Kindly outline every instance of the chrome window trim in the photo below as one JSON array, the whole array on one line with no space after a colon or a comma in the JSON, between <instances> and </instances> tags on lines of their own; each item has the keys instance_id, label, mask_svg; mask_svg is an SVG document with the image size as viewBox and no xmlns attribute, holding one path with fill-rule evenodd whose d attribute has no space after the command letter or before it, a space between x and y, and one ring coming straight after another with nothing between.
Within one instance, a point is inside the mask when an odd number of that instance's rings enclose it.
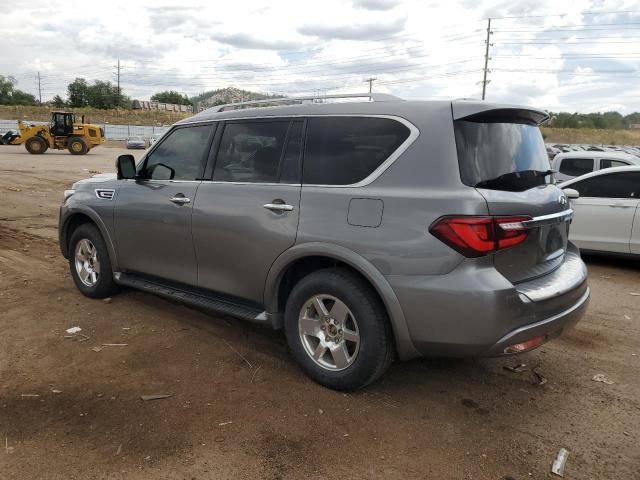
<instances>
[{"instance_id":1,"label":"chrome window trim","mask_svg":"<svg viewBox=\"0 0 640 480\"><path fill-rule=\"evenodd\" d=\"M419 130L414 124L402 117L394 115L376 114L341 114L308 114L286 115L260 115L248 117L234 117L197 122L178 124L181 126L235 121L254 120L272 120L302 118L327 117L379 118L383 118L397 121L407 127L410 132L407 138L396 150L369 175L357 183L344 185L310 184L302 183L302 187L343 188L356 188L369 185L382 175L416 140L420 134ZM260 184L257 182L234 182L212 181L204 180L208 183L253 184ZM269 185L284 185L286 184L275 183Z\"/></svg>"}]
</instances>

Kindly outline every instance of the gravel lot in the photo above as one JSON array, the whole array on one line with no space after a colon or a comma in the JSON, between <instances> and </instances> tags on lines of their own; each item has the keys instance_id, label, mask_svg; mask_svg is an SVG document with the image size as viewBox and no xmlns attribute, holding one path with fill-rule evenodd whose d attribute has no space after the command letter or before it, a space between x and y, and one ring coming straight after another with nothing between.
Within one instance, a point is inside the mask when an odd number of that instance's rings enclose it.
<instances>
[{"instance_id":1,"label":"gravel lot","mask_svg":"<svg viewBox=\"0 0 640 480\"><path fill-rule=\"evenodd\" d=\"M571 451L564 474L567 479L640 479L640 295L640 266L640 261L587 258L593 297L586 316L573 331L539 349L516 358L459 360L425 359L394 365L381 381L361 392L344 394L325 389L308 380L290 359L282 334L227 318L216 318L138 291L123 291L109 303L85 298L76 290L57 246L57 209L64 188L93 172L111 172L119 149L101 147L80 158L58 151L32 157L21 147L0 146L0 477L7 479L88 479L92 478L165 479L254 478L281 479L318 478L551 479L550 466L561 446ZM66 328L78 325L89 340L64 339ZM170 398L145 402L139 397L149 394L172 394ZM503 367L526 363L527 371L513 373ZM530 370L535 367L548 381L540 386ZM592 381L595 374L604 374L613 384ZM91 349L105 343L124 343L128 346Z\"/></svg>"}]
</instances>

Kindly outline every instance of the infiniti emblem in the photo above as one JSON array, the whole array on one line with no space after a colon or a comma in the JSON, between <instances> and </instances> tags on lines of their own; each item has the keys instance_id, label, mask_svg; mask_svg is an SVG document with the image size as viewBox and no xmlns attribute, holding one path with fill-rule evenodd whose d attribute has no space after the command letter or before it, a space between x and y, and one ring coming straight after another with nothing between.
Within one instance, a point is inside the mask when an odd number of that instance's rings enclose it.
<instances>
[{"instance_id":1,"label":"infiniti emblem","mask_svg":"<svg viewBox=\"0 0 640 480\"><path fill-rule=\"evenodd\" d=\"M560 195L558 198L558 203L561 205L566 205L567 203L567 197L564 195Z\"/></svg>"}]
</instances>

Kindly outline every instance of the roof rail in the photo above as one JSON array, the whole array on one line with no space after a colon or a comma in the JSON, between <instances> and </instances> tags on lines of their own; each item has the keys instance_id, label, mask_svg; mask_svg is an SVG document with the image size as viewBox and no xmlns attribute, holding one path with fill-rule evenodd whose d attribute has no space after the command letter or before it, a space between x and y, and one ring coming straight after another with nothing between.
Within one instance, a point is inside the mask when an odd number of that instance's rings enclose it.
<instances>
[{"instance_id":1,"label":"roof rail","mask_svg":"<svg viewBox=\"0 0 640 480\"><path fill-rule=\"evenodd\" d=\"M309 101L331 99L354 98L367 98L371 101L375 102L386 101L402 101L401 98L389 94L377 93L361 93L356 94L342 94L315 96L293 97L274 98L270 99L242 102L225 104L212 107L206 110L213 112L221 112L230 109L235 109L252 105L272 105L278 103L288 103L292 104L301 103L305 101Z\"/></svg>"}]
</instances>

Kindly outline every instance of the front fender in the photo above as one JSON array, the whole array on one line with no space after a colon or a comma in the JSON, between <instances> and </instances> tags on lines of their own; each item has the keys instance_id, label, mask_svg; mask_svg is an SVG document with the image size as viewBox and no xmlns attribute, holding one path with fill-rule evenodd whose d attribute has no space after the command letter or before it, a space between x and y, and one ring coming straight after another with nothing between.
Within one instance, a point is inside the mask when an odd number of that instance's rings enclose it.
<instances>
[{"instance_id":1,"label":"front fender","mask_svg":"<svg viewBox=\"0 0 640 480\"><path fill-rule=\"evenodd\" d=\"M113 271L117 272L119 269L115 247L109 231L101 217L95 211L89 207L83 204L71 206L61 206L59 214L59 247L64 257L68 259L68 227L73 218L79 215L87 217L96 225L106 243Z\"/></svg>"},{"instance_id":2,"label":"front fender","mask_svg":"<svg viewBox=\"0 0 640 480\"><path fill-rule=\"evenodd\" d=\"M380 296L387 310L394 335L397 351L400 359L404 361L421 355L415 348L411 340L409 332L401 306L391 286L380 272L367 260L353 251L341 246L316 242L310 242L297 245L282 253L271 266L265 283L264 302L267 312L274 314L278 314L278 293L282 279L288 267L301 258L313 256L321 256L331 258L342 262L352 267L368 280Z\"/></svg>"}]
</instances>

